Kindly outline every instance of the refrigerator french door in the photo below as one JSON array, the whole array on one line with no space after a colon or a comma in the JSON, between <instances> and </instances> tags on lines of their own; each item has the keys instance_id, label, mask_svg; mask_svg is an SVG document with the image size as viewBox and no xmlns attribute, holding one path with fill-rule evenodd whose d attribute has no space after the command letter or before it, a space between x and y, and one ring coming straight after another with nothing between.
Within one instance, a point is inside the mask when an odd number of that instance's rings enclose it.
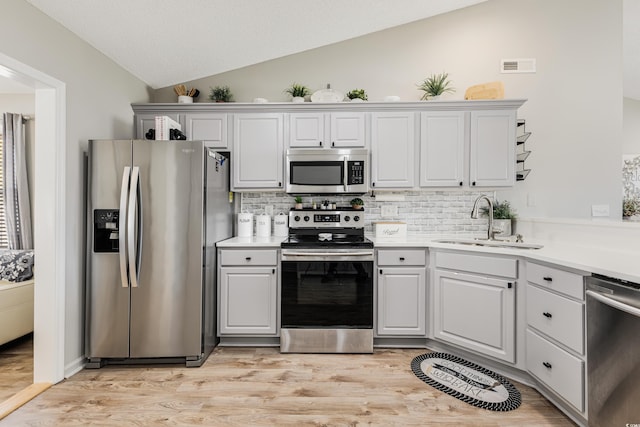
<instances>
[{"instance_id":1,"label":"refrigerator french door","mask_svg":"<svg viewBox=\"0 0 640 427\"><path fill-rule=\"evenodd\" d=\"M187 141L91 140L89 144L89 192L88 196L89 238L87 305L87 355L90 364L100 366L108 359L184 358L194 363L206 356L204 345L213 343L212 326L203 327L203 318L212 319L213 301L213 282L204 280L204 271L212 269L204 253L212 253L215 242L206 240L207 202L213 206L215 201L205 198L206 180L227 180L223 183L212 184L211 194L227 197L216 202L228 204L228 192L219 190L228 184L228 175L219 170L229 167L216 155L210 160L201 142ZM227 212L217 216L220 230L208 233L221 239L231 236L232 209L223 207Z\"/></svg>"}]
</instances>

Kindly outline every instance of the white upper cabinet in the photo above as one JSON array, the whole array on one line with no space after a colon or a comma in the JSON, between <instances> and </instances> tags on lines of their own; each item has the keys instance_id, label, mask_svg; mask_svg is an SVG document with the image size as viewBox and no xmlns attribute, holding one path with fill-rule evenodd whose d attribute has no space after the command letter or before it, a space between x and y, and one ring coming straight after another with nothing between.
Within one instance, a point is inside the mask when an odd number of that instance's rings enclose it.
<instances>
[{"instance_id":1,"label":"white upper cabinet","mask_svg":"<svg viewBox=\"0 0 640 427\"><path fill-rule=\"evenodd\" d=\"M331 128L330 132L331 138L331 148L356 147L366 148L365 117L365 112L336 112L330 114L330 120Z\"/></svg>"},{"instance_id":2,"label":"white upper cabinet","mask_svg":"<svg viewBox=\"0 0 640 427\"><path fill-rule=\"evenodd\" d=\"M334 112L330 113L314 112L306 112L302 113L289 113L289 129L288 146L292 148L366 148L366 127L365 112Z\"/></svg>"},{"instance_id":3,"label":"white upper cabinet","mask_svg":"<svg viewBox=\"0 0 640 427\"><path fill-rule=\"evenodd\" d=\"M377 112L372 114L371 121L371 149L372 165L371 174L372 178L371 187L375 189L384 188L410 188L415 186L415 151L416 147L415 126L415 112Z\"/></svg>"},{"instance_id":4,"label":"white upper cabinet","mask_svg":"<svg viewBox=\"0 0 640 427\"><path fill-rule=\"evenodd\" d=\"M234 159L232 163L233 179L232 191L251 189L264 189L283 190L283 147L284 143L283 130L283 113L257 113L255 114L236 114L234 118L233 147Z\"/></svg>"},{"instance_id":5,"label":"white upper cabinet","mask_svg":"<svg viewBox=\"0 0 640 427\"><path fill-rule=\"evenodd\" d=\"M219 148L228 148L227 135L227 114L209 113L189 113L184 115L184 132L188 140L204 141L206 147Z\"/></svg>"},{"instance_id":6,"label":"white upper cabinet","mask_svg":"<svg viewBox=\"0 0 640 427\"><path fill-rule=\"evenodd\" d=\"M457 111L448 111L442 112L421 112L420 162L420 187L442 187L463 186L465 178L464 165L465 133L465 112Z\"/></svg>"},{"instance_id":7,"label":"white upper cabinet","mask_svg":"<svg viewBox=\"0 0 640 427\"><path fill-rule=\"evenodd\" d=\"M327 144L325 137L325 117L324 113L291 113L289 116L289 147L300 148L321 148Z\"/></svg>"},{"instance_id":8,"label":"white upper cabinet","mask_svg":"<svg viewBox=\"0 0 640 427\"><path fill-rule=\"evenodd\" d=\"M515 110L485 110L481 111L471 111L470 116L470 172L469 179L471 187L480 186L513 186L515 182L515 176L516 116Z\"/></svg>"}]
</instances>

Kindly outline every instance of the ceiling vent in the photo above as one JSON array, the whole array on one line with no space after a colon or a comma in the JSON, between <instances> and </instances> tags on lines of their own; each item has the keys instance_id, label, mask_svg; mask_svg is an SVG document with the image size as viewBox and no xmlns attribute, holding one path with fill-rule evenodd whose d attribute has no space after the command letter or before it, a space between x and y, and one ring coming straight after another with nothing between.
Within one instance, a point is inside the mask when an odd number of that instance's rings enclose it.
<instances>
[{"instance_id":1,"label":"ceiling vent","mask_svg":"<svg viewBox=\"0 0 640 427\"><path fill-rule=\"evenodd\" d=\"M527 59L505 59L501 60L501 73L536 73L536 60L533 58L529 58Z\"/></svg>"}]
</instances>

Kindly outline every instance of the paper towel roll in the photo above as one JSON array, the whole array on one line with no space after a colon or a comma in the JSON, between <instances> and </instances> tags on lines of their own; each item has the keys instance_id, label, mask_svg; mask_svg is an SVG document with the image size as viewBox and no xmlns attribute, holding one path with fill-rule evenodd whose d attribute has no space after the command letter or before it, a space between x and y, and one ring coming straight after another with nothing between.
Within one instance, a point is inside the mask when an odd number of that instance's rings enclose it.
<instances>
[{"instance_id":1,"label":"paper towel roll","mask_svg":"<svg viewBox=\"0 0 640 427\"><path fill-rule=\"evenodd\" d=\"M238 217L237 219L238 223L237 232L238 237L251 237L253 234L253 214L245 212L241 212L243 213L238 213Z\"/></svg>"},{"instance_id":2,"label":"paper towel roll","mask_svg":"<svg viewBox=\"0 0 640 427\"><path fill-rule=\"evenodd\" d=\"M274 217L274 236L278 236L283 237L288 235L288 217L285 213L280 213Z\"/></svg>"},{"instance_id":3,"label":"paper towel roll","mask_svg":"<svg viewBox=\"0 0 640 427\"><path fill-rule=\"evenodd\" d=\"M256 236L261 237L269 237L271 234L271 219L270 215L261 214L256 216Z\"/></svg>"}]
</instances>

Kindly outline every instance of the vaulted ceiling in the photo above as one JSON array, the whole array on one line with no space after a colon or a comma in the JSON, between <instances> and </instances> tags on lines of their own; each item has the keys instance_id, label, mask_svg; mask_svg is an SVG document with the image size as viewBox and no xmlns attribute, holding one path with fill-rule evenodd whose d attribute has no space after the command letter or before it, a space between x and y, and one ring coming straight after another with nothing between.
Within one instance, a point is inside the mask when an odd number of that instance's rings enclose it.
<instances>
[{"instance_id":1,"label":"vaulted ceiling","mask_svg":"<svg viewBox=\"0 0 640 427\"><path fill-rule=\"evenodd\" d=\"M155 89L220 73L353 38L490 0L176 0L26 0L112 59ZM640 25L640 0L623 0L624 96L640 100ZM7 80L0 77L0 93L25 91L24 87L6 87Z\"/></svg>"}]
</instances>

